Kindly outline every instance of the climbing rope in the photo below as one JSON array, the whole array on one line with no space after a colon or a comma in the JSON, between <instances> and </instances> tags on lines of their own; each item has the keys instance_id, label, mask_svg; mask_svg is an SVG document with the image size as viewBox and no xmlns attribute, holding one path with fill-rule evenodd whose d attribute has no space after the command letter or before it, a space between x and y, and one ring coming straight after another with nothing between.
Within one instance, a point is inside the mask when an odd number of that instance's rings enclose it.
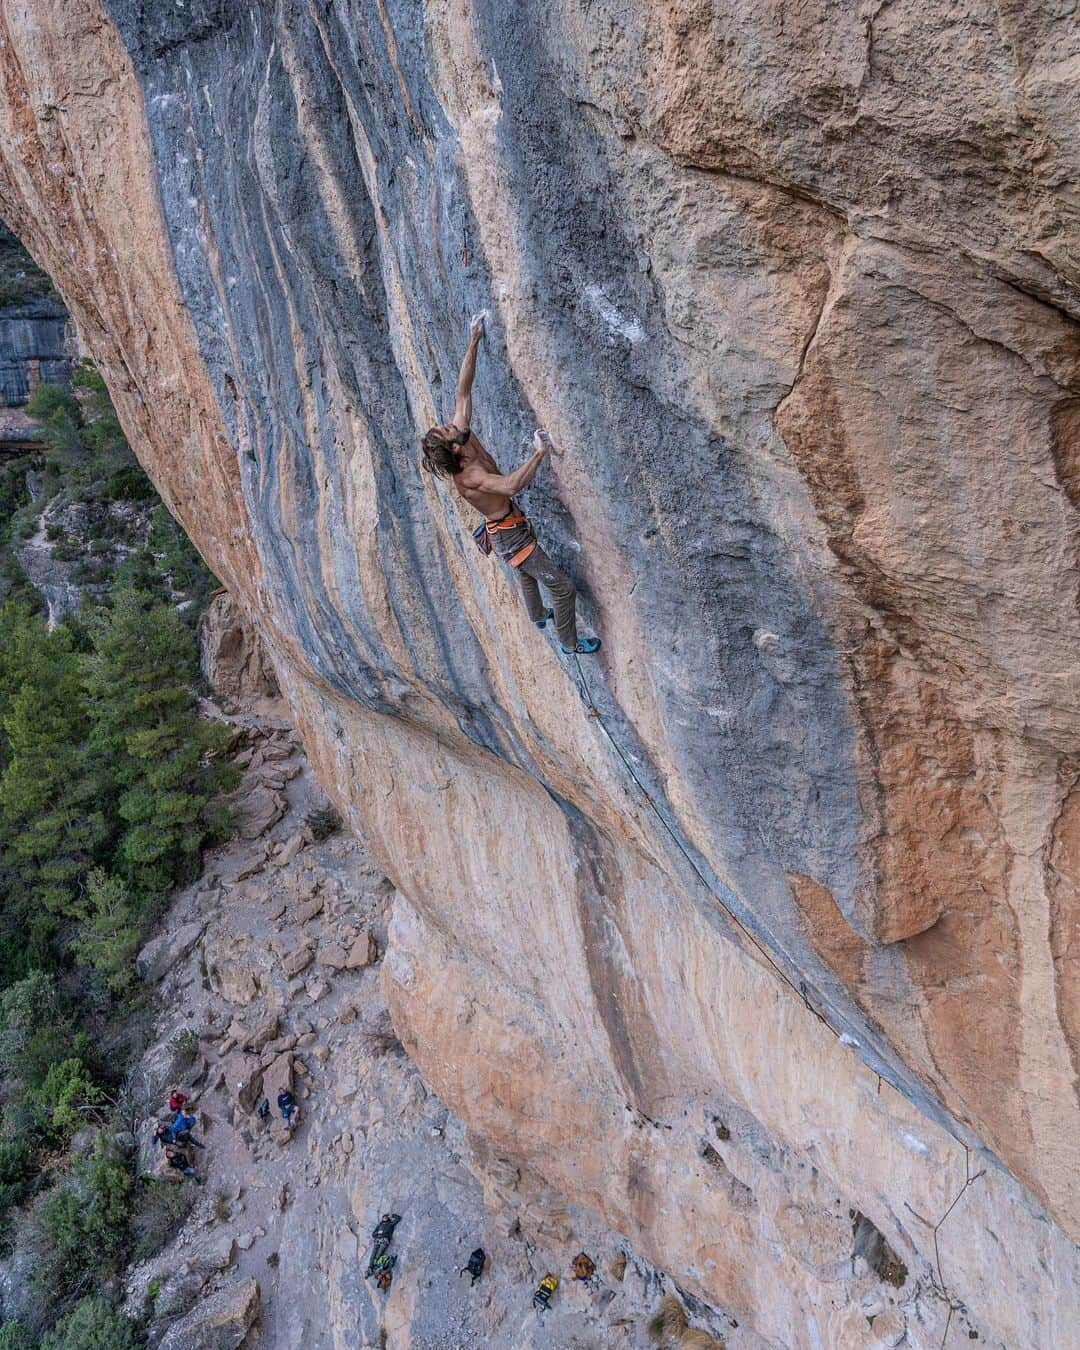
<instances>
[{"instance_id":1,"label":"climbing rope","mask_svg":"<svg viewBox=\"0 0 1080 1350\"><path fill-rule=\"evenodd\" d=\"M808 1010L839 1040L842 1035L811 1002L805 981L794 982L769 948L722 898L712 886L676 831L666 819L625 753L611 734L601 713L592 697L579 657L574 654L580 679L579 688L589 716L595 718L615 752L639 790L647 805L680 852L703 887L720 906L736 926L750 941L782 981Z\"/></svg>"},{"instance_id":2,"label":"climbing rope","mask_svg":"<svg viewBox=\"0 0 1080 1350\"><path fill-rule=\"evenodd\" d=\"M676 846L705 890L753 945L784 984L799 1000L838 1040L843 1041L843 1035L811 1001L805 981L794 982L769 948L732 909L711 884L677 832L662 813L631 762L611 733L593 697L579 657L575 652L579 690L588 715L595 719L652 813ZM940 1295L947 1304L948 1310L941 1346L945 1346L954 1312L964 1305L949 1295L942 1271L938 1232L971 1186L985 1174L986 1167L971 1175L971 1148L946 1125L940 1126L965 1151L965 1182L936 1224L932 1224L905 1202L905 1207L932 1232ZM881 1075L877 1074L879 1095Z\"/></svg>"},{"instance_id":3,"label":"climbing rope","mask_svg":"<svg viewBox=\"0 0 1080 1350\"><path fill-rule=\"evenodd\" d=\"M941 1343L942 1350L945 1346L954 1312L963 1305L949 1295L942 1269L938 1234L941 1227L953 1212L970 1187L985 1174L985 1167L973 1175L970 1170L971 1158L970 1148L965 1143L965 1179L964 1183L937 1223L932 1223L917 1212L905 1201L905 1206L914 1217L931 1230L934 1244L935 1261L940 1287L940 1295L947 1304L948 1311Z\"/></svg>"}]
</instances>

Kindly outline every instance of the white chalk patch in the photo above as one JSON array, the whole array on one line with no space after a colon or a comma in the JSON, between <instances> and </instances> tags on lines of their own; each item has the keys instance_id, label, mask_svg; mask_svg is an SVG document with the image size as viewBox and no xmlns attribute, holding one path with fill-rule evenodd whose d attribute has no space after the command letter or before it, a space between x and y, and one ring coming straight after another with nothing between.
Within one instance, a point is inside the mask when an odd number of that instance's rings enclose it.
<instances>
[{"instance_id":1,"label":"white chalk patch","mask_svg":"<svg viewBox=\"0 0 1080 1350\"><path fill-rule=\"evenodd\" d=\"M505 300L508 295L508 286L504 283L500 283L498 290L498 298L501 300Z\"/></svg>"},{"instance_id":2,"label":"white chalk patch","mask_svg":"<svg viewBox=\"0 0 1080 1350\"><path fill-rule=\"evenodd\" d=\"M734 709L716 705L705 707L706 715L724 724L731 724L735 719L735 713Z\"/></svg>"},{"instance_id":3,"label":"white chalk patch","mask_svg":"<svg viewBox=\"0 0 1080 1350\"><path fill-rule=\"evenodd\" d=\"M599 314L612 332L618 334L634 345L644 339L645 333L640 321L635 314L623 312L609 300L599 286L592 285L585 288L584 297Z\"/></svg>"},{"instance_id":4,"label":"white chalk patch","mask_svg":"<svg viewBox=\"0 0 1080 1350\"><path fill-rule=\"evenodd\" d=\"M916 1137L908 1133L901 1133L900 1137L902 1142L914 1151L924 1155L929 1153L929 1148L925 1143Z\"/></svg>"},{"instance_id":5,"label":"white chalk patch","mask_svg":"<svg viewBox=\"0 0 1080 1350\"><path fill-rule=\"evenodd\" d=\"M501 97L503 92L503 86L497 68L496 62L493 57L492 62L492 87L494 92Z\"/></svg>"},{"instance_id":6,"label":"white chalk patch","mask_svg":"<svg viewBox=\"0 0 1080 1350\"><path fill-rule=\"evenodd\" d=\"M845 1032L839 1037L840 1043L846 1046L854 1048L858 1048L859 1042L856 1038Z\"/></svg>"},{"instance_id":7,"label":"white chalk patch","mask_svg":"<svg viewBox=\"0 0 1080 1350\"><path fill-rule=\"evenodd\" d=\"M781 640L777 634L764 630L759 629L754 632L753 639L759 651L766 651L778 645Z\"/></svg>"}]
</instances>

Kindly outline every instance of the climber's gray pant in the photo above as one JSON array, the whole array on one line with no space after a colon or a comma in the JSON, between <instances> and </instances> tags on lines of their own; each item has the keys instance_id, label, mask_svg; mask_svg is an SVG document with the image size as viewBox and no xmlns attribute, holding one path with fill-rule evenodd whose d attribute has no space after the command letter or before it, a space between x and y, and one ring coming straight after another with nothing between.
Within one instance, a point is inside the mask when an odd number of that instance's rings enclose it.
<instances>
[{"instance_id":1,"label":"climber's gray pant","mask_svg":"<svg viewBox=\"0 0 1080 1350\"><path fill-rule=\"evenodd\" d=\"M546 607L541 596L540 585L546 589L550 597L556 630L561 643L569 649L577 645L576 610L576 593L574 585L566 575L537 544L528 558L514 568L524 603L531 620L536 621L545 617ZM531 529L526 522L514 529L492 532L491 537L495 552L505 561L514 556L534 537Z\"/></svg>"},{"instance_id":2,"label":"climber's gray pant","mask_svg":"<svg viewBox=\"0 0 1080 1350\"><path fill-rule=\"evenodd\" d=\"M535 621L544 617L546 608L541 598L540 583L546 589L551 599L556 630L561 643L570 649L577 645L576 613L576 592L573 584L561 569L549 558L538 544L530 556L515 569L524 603L530 618Z\"/></svg>"}]
</instances>

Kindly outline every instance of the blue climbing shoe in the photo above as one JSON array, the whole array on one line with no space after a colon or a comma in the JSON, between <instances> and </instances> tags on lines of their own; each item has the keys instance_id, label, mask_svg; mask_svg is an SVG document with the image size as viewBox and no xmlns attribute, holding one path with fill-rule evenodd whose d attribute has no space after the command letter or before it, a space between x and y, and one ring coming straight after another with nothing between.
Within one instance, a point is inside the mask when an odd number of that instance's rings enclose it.
<instances>
[{"instance_id":1,"label":"blue climbing shoe","mask_svg":"<svg viewBox=\"0 0 1080 1350\"><path fill-rule=\"evenodd\" d=\"M591 637L579 639L575 647L572 648L562 645L562 650L564 654L593 654L602 646L600 638Z\"/></svg>"},{"instance_id":2,"label":"blue climbing shoe","mask_svg":"<svg viewBox=\"0 0 1080 1350\"><path fill-rule=\"evenodd\" d=\"M554 617L554 613L552 609L548 608L542 617L533 621L535 625L538 629L544 629L549 621Z\"/></svg>"}]
</instances>

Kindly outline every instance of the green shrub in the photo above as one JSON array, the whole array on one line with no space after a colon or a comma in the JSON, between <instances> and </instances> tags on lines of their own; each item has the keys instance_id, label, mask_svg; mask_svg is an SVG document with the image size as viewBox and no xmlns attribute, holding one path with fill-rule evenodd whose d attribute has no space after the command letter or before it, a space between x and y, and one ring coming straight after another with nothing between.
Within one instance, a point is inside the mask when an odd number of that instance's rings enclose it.
<instances>
[{"instance_id":1,"label":"green shrub","mask_svg":"<svg viewBox=\"0 0 1080 1350\"><path fill-rule=\"evenodd\" d=\"M37 1342L31 1333L19 1323L13 1322L5 1322L0 1327L0 1350L36 1350Z\"/></svg>"},{"instance_id":2,"label":"green shrub","mask_svg":"<svg viewBox=\"0 0 1080 1350\"><path fill-rule=\"evenodd\" d=\"M35 970L19 981L6 988L0 996L0 1071L11 1072L20 1056L25 1052L33 1037L42 1027L56 1024L62 1017L59 993L52 977L41 970Z\"/></svg>"},{"instance_id":3,"label":"green shrub","mask_svg":"<svg viewBox=\"0 0 1080 1350\"><path fill-rule=\"evenodd\" d=\"M136 1350L144 1343L133 1322L100 1297L89 1296L82 1299L68 1316L60 1320L41 1342L41 1350Z\"/></svg>"},{"instance_id":4,"label":"green shrub","mask_svg":"<svg viewBox=\"0 0 1080 1350\"><path fill-rule=\"evenodd\" d=\"M62 1304L125 1266L129 1240L128 1219L134 1185L129 1167L102 1133L98 1134L91 1157L77 1160L65 1182L47 1195L34 1209L29 1244L33 1257L33 1284L41 1300L53 1308Z\"/></svg>"},{"instance_id":5,"label":"green shrub","mask_svg":"<svg viewBox=\"0 0 1080 1350\"><path fill-rule=\"evenodd\" d=\"M37 1171L37 1150L28 1135L21 1133L0 1138L0 1219L14 1205L21 1203L28 1195ZM0 1350L4 1343L0 1338Z\"/></svg>"},{"instance_id":6,"label":"green shrub","mask_svg":"<svg viewBox=\"0 0 1080 1350\"><path fill-rule=\"evenodd\" d=\"M123 994L134 981L134 959L139 946L139 930L135 908L126 885L119 877L111 877L98 868L88 873L86 889L86 916L72 945L73 952L79 961L100 971L113 994Z\"/></svg>"},{"instance_id":7,"label":"green shrub","mask_svg":"<svg viewBox=\"0 0 1080 1350\"><path fill-rule=\"evenodd\" d=\"M63 1138L71 1135L85 1123L87 1118L85 1111L101 1104L104 1097L79 1058L70 1057L51 1066L42 1084L28 1092L27 1097L39 1110L42 1124L52 1135Z\"/></svg>"},{"instance_id":8,"label":"green shrub","mask_svg":"<svg viewBox=\"0 0 1080 1350\"><path fill-rule=\"evenodd\" d=\"M24 1090L29 1091L42 1087L53 1067L67 1059L76 1058L86 1066L91 1078L99 1067L96 1043L89 1033L81 1030L77 1031L66 1013L60 1013L53 1021L45 1023L33 1031L14 1062L15 1076Z\"/></svg>"},{"instance_id":9,"label":"green shrub","mask_svg":"<svg viewBox=\"0 0 1080 1350\"><path fill-rule=\"evenodd\" d=\"M92 722L89 744L102 773L110 776L116 796L112 808L122 825L114 857L114 870L124 877L139 900L161 893L193 874L205 837L199 816L217 789L218 770L206 757L224 745L229 731L199 717L193 686L199 675L195 637L171 604L160 602L146 592L126 588L115 593L111 610L100 615L92 631L93 651L85 663Z\"/></svg>"},{"instance_id":10,"label":"green shrub","mask_svg":"<svg viewBox=\"0 0 1080 1350\"><path fill-rule=\"evenodd\" d=\"M152 483L144 471L138 465L131 465L118 470L109 477L105 486L105 495L108 500L134 501L145 500L157 495Z\"/></svg>"},{"instance_id":11,"label":"green shrub","mask_svg":"<svg viewBox=\"0 0 1080 1350\"><path fill-rule=\"evenodd\" d=\"M233 837L236 829L235 815L232 809L223 802L214 800L209 803L200 815L206 834L206 846L213 847L226 842ZM217 791L228 793L239 784L240 775L233 765L221 765L216 780Z\"/></svg>"},{"instance_id":12,"label":"green shrub","mask_svg":"<svg viewBox=\"0 0 1080 1350\"><path fill-rule=\"evenodd\" d=\"M196 1031L190 1028L185 1028L174 1035L169 1043L172 1053L172 1074L179 1075L194 1063L199 1051L200 1039Z\"/></svg>"},{"instance_id":13,"label":"green shrub","mask_svg":"<svg viewBox=\"0 0 1080 1350\"><path fill-rule=\"evenodd\" d=\"M58 384L42 381L26 405L26 413L37 422L44 439L52 452L51 467L61 473L70 468L84 450L80 433L82 417L78 402L70 392Z\"/></svg>"},{"instance_id":14,"label":"green shrub","mask_svg":"<svg viewBox=\"0 0 1080 1350\"><path fill-rule=\"evenodd\" d=\"M335 807L328 805L311 812L305 818L305 822L316 841L323 841L341 830L343 822Z\"/></svg>"},{"instance_id":15,"label":"green shrub","mask_svg":"<svg viewBox=\"0 0 1080 1350\"><path fill-rule=\"evenodd\" d=\"M0 686L6 684L10 692L2 718L5 763L0 774L0 845L18 883L33 890L35 898L53 912L71 917L80 915L80 880L106 839L106 824L97 806L101 786L83 746L90 728L82 671L84 659L73 648L70 634L63 628L14 643L1 655ZM18 621L24 626L41 627L38 620L24 616Z\"/></svg>"},{"instance_id":16,"label":"green shrub","mask_svg":"<svg viewBox=\"0 0 1080 1350\"><path fill-rule=\"evenodd\" d=\"M155 1256L178 1234L195 1203L195 1192L191 1187L178 1185L174 1182L151 1179L140 1185L130 1219L131 1259L137 1262L148 1260Z\"/></svg>"}]
</instances>

